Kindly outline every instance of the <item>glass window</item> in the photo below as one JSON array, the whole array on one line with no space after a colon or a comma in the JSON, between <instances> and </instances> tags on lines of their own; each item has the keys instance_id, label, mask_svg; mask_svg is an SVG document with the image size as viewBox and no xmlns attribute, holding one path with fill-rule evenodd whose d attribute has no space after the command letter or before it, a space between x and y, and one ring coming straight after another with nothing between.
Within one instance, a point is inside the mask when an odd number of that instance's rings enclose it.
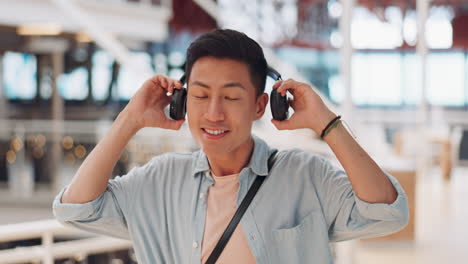
<instances>
[{"instance_id":1,"label":"glass window","mask_svg":"<svg viewBox=\"0 0 468 264\"><path fill-rule=\"evenodd\" d=\"M112 66L114 59L110 54L104 51L98 51L93 54L92 59L92 95L95 100L101 101L105 99L108 95L112 72Z\"/></svg>"},{"instance_id":2,"label":"glass window","mask_svg":"<svg viewBox=\"0 0 468 264\"><path fill-rule=\"evenodd\" d=\"M464 96L465 100L464 101L466 107L468 104L468 81L467 83L468 77L468 57L465 53L465 60L464 77Z\"/></svg>"},{"instance_id":3,"label":"glass window","mask_svg":"<svg viewBox=\"0 0 468 264\"><path fill-rule=\"evenodd\" d=\"M403 44L402 28L403 18L400 8L394 7L388 7L384 10L382 15L384 19L377 17L375 11L371 12L367 7L356 7L353 12L353 17L351 25L351 42L353 47L359 49L393 49L399 47Z\"/></svg>"},{"instance_id":4,"label":"glass window","mask_svg":"<svg viewBox=\"0 0 468 264\"><path fill-rule=\"evenodd\" d=\"M342 103L345 98L345 93L344 88L341 77L339 74L335 74L329 77L328 83L330 91L330 99L335 103Z\"/></svg>"},{"instance_id":5,"label":"glass window","mask_svg":"<svg viewBox=\"0 0 468 264\"><path fill-rule=\"evenodd\" d=\"M409 53L401 53L402 65L401 71L402 81L402 101L404 105L418 105L421 101L421 88L422 90L421 82L421 68L419 56L413 52Z\"/></svg>"},{"instance_id":6,"label":"glass window","mask_svg":"<svg viewBox=\"0 0 468 264\"><path fill-rule=\"evenodd\" d=\"M167 75L168 73L168 66L167 57L165 54L161 53L157 53L154 57L155 73L158 74Z\"/></svg>"},{"instance_id":7,"label":"glass window","mask_svg":"<svg viewBox=\"0 0 468 264\"><path fill-rule=\"evenodd\" d=\"M6 52L3 57L3 71L5 96L9 99L30 100L36 96L37 92L37 66L36 57L30 54L13 52Z\"/></svg>"},{"instance_id":8,"label":"glass window","mask_svg":"<svg viewBox=\"0 0 468 264\"><path fill-rule=\"evenodd\" d=\"M426 23L426 27L431 30L427 30L427 34L426 38L428 47L434 49L448 49L452 47L453 37L453 30L451 22L454 17L454 12L452 8L448 6L431 6L428 19Z\"/></svg>"},{"instance_id":9,"label":"glass window","mask_svg":"<svg viewBox=\"0 0 468 264\"><path fill-rule=\"evenodd\" d=\"M88 70L84 67L80 67L75 69L71 72L67 74L63 74L59 76L57 84L60 95L66 100L83 100L87 98L88 94Z\"/></svg>"},{"instance_id":10,"label":"glass window","mask_svg":"<svg viewBox=\"0 0 468 264\"><path fill-rule=\"evenodd\" d=\"M465 60L463 52L433 52L428 55L427 62L427 99L430 104L449 106L463 106L465 103L464 72Z\"/></svg>"},{"instance_id":11,"label":"glass window","mask_svg":"<svg viewBox=\"0 0 468 264\"><path fill-rule=\"evenodd\" d=\"M118 97L122 100L129 100L133 95L141 86L144 82L146 80L151 77L154 73L151 60L152 60L149 54L144 52L134 52L132 58L139 69L128 69L129 65L122 65L120 69L117 85Z\"/></svg>"},{"instance_id":12,"label":"glass window","mask_svg":"<svg viewBox=\"0 0 468 264\"><path fill-rule=\"evenodd\" d=\"M353 102L358 105L383 105L392 106L401 105L402 101L401 86L401 60L399 54L393 52L391 53L358 53L353 55L352 62L352 94L351 94Z\"/></svg>"}]
</instances>

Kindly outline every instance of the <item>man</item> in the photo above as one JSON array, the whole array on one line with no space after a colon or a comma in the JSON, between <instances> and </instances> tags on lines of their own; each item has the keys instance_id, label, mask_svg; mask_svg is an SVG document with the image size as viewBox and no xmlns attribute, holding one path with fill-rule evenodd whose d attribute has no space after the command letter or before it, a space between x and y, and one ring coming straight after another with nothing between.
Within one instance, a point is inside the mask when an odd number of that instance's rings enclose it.
<instances>
[{"instance_id":1,"label":"man","mask_svg":"<svg viewBox=\"0 0 468 264\"><path fill-rule=\"evenodd\" d=\"M296 149L278 152L272 169L268 172L267 161L273 150L265 142L251 134L252 123L263 116L269 97L264 93L267 65L261 47L246 35L232 30L217 30L201 36L193 42L187 51L186 73L188 86L187 105L187 118L191 134L202 150L191 153L169 153L155 157L144 166L131 170L127 175L110 180L111 171L130 138L143 127L155 127L178 130L185 120L169 120L163 111L175 89L183 88L180 82L158 75L145 82L117 118L109 131L82 164L69 186L61 191L54 202L54 213L59 220L82 229L132 240L138 261L142 263L205 263L243 198L256 177L267 177L219 258L219 263L332 263L329 242L383 235L398 231L408 223L408 212L406 196L396 180L382 171L339 122L329 122L337 116L328 109L309 84L289 80L276 82L273 88L283 95L288 91L294 95L292 106L295 112L288 121L271 120L278 129L309 128L321 135L326 126L324 139L335 153L347 173L334 167L322 157Z\"/></svg>"}]
</instances>

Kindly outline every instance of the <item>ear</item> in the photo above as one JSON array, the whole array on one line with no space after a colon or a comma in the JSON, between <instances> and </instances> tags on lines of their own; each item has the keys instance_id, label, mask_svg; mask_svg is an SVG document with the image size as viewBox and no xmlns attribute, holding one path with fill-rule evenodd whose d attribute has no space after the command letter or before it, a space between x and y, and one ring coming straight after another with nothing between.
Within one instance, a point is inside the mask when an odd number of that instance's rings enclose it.
<instances>
[{"instance_id":1,"label":"ear","mask_svg":"<svg viewBox=\"0 0 468 264\"><path fill-rule=\"evenodd\" d=\"M267 93L263 93L263 94L257 97L256 101L256 105L255 120L259 120L263 115L265 111L265 109L268 103L269 98Z\"/></svg>"}]
</instances>

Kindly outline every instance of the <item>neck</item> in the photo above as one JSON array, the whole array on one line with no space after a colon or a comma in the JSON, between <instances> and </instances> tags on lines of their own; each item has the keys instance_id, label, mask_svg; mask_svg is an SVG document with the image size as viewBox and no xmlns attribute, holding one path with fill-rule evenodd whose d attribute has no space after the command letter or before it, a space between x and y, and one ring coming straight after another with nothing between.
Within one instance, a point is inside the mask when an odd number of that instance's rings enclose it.
<instances>
[{"instance_id":1,"label":"neck","mask_svg":"<svg viewBox=\"0 0 468 264\"><path fill-rule=\"evenodd\" d=\"M248 141L244 144L235 150L231 152L227 152L220 154L218 153L214 154L206 153L212 172L217 176L223 176L235 174L239 173L247 165L250 160L254 147L254 142L251 136Z\"/></svg>"}]
</instances>

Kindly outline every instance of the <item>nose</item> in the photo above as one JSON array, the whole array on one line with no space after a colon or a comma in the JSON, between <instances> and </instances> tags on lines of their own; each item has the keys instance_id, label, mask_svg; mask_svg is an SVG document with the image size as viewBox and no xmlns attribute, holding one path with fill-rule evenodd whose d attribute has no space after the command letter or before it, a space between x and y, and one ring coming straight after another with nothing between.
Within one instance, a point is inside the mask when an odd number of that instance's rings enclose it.
<instances>
[{"instance_id":1,"label":"nose","mask_svg":"<svg viewBox=\"0 0 468 264\"><path fill-rule=\"evenodd\" d=\"M224 111L223 107L222 102L219 98L213 98L209 100L209 103L207 111L205 113L205 117L208 121L215 122L223 121L224 119Z\"/></svg>"}]
</instances>

